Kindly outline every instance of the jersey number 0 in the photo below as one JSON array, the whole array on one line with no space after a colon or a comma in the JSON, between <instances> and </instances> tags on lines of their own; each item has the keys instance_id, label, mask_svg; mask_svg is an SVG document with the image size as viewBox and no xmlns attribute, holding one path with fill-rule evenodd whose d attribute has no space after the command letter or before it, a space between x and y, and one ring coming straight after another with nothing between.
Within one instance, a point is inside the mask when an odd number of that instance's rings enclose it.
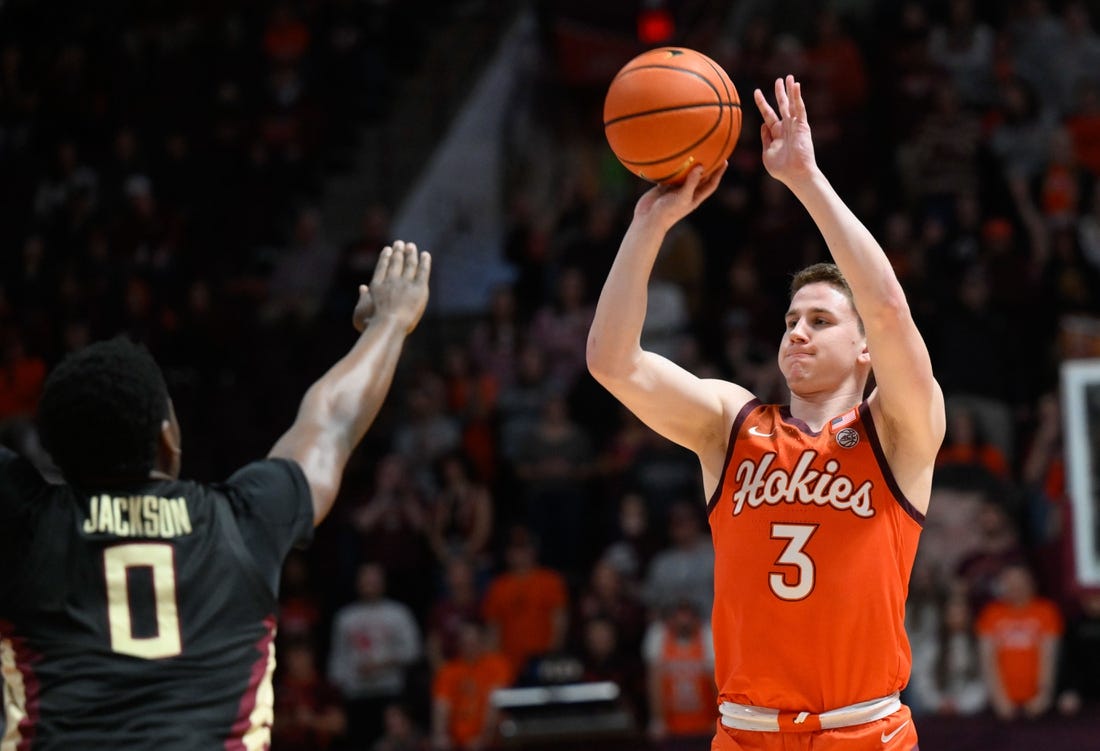
<instances>
[{"instance_id":1,"label":"jersey number 0","mask_svg":"<svg viewBox=\"0 0 1100 751\"><path fill-rule=\"evenodd\" d=\"M161 543L130 543L107 548L102 552L106 582L108 620L112 651L145 659L167 658L180 654L182 650L176 593L176 575L173 546ZM137 568L148 568L152 574L155 616L157 631L155 636L139 637L133 636L133 621L130 600L128 571Z\"/></svg>"}]
</instances>

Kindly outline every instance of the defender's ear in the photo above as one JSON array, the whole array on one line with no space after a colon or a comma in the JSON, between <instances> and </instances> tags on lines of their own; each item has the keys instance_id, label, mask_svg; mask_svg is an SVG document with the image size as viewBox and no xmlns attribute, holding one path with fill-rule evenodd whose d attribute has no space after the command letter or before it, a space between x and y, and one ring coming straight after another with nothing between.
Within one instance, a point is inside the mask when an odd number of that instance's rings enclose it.
<instances>
[{"instance_id":1,"label":"defender's ear","mask_svg":"<svg viewBox=\"0 0 1100 751\"><path fill-rule=\"evenodd\" d=\"M182 451L181 444L181 433L171 400L169 400L168 417L162 421L161 428L158 438L158 464L157 469L173 478L178 478L180 472Z\"/></svg>"}]
</instances>

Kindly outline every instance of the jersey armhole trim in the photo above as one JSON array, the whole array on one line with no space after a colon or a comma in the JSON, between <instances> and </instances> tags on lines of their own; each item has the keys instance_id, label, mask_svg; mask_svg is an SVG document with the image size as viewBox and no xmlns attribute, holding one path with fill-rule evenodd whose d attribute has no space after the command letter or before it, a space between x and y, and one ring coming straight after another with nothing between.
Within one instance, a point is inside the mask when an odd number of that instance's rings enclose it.
<instances>
[{"instance_id":1,"label":"jersey armhole trim","mask_svg":"<svg viewBox=\"0 0 1100 751\"><path fill-rule=\"evenodd\" d=\"M925 517L908 499L901 490L887 461L882 447L868 402L864 401L858 406L860 418L866 428L867 436L880 470L894 499L904 512L910 516L917 524L923 528Z\"/></svg>"},{"instance_id":2,"label":"jersey armhole trim","mask_svg":"<svg viewBox=\"0 0 1100 751\"><path fill-rule=\"evenodd\" d=\"M720 499L736 442L737 437L744 422L749 414L761 404L759 398L753 397L741 408L733 422L729 436L727 449L721 473L714 491L707 504L707 516L709 517Z\"/></svg>"}]
</instances>

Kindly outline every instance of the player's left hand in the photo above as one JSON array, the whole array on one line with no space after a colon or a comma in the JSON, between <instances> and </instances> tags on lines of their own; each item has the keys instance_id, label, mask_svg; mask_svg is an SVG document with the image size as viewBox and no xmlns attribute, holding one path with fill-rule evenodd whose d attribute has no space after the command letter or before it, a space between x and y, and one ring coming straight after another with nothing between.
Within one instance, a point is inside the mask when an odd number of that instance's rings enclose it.
<instances>
[{"instance_id":1,"label":"player's left hand","mask_svg":"<svg viewBox=\"0 0 1100 751\"><path fill-rule=\"evenodd\" d=\"M761 134L763 149L763 163L769 174L789 186L813 174L817 167L805 105L801 92L801 85L791 74L775 80L776 110L769 105L760 89L754 90L754 99L762 117Z\"/></svg>"}]
</instances>

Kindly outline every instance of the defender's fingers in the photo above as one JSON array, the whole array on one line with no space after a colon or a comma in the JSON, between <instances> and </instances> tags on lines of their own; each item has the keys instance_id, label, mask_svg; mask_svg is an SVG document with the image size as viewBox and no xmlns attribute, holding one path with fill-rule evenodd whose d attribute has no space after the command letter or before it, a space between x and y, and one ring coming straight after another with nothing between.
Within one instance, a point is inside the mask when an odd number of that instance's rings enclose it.
<instances>
[{"instance_id":1,"label":"defender's fingers","mask_svg":"<svg viewBox=\"0 0 1100 751\"><path fill-rule=\"evenodd\" d=\"M417 273L419 262L418 252L415 243L407 243L405 250L405 256L404 277L410 280L414 279Z\"/></svg>"},{"instance_id":2,"label":"defender's fingers","mask_svg":"<svg viewBox=\"0 0 1100 751\"><path fill-rule=\"evenodd\" d=\"M406 255L405 250L405 243L400 240L395 240L393 244L393 253L390 260L390 265L388 275L390 277L400 277L404 271L405 259Z\"/></svg>"},{"instance_id":3,"label":"defender's fingers","mask_svg":"<svg viewBox=\"0 0 1100 751\"><path fill-rule=\"evenodd\" d=\"M393 248L390 246L385 246L379 256L371 283L376 285L386 278L393 253Z\"/></svg>"},{"instance_id":4,"label":"defender's fingers","mask_svg":"<svg viewBox=\"0 0 1100 751\"><path fill-rule=\"evenodd\" d=\"M416 281L426 283L430 275L431 269L431 257L430 253L425 251L419 254L419 262L416 273Z\"/></svg>"}]
</instances>

